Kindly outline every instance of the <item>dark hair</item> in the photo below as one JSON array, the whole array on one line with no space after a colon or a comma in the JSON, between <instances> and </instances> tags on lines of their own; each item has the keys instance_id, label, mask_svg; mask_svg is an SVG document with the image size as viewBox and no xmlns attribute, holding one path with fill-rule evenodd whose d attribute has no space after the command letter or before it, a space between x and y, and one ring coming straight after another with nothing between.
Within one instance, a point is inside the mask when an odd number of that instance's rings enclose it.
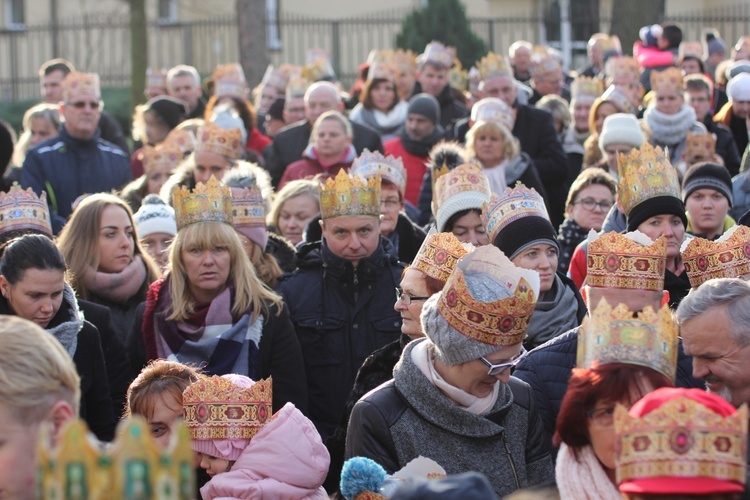
<instances>
[{"instance_id":1,"label":"dark hair","mask_svg":"<svg viewBox=\"0 0 750 500\"><path fill-rule=\"evenodd\" d=\"M39 73L40 76L44 76L54 72L58 71L62 72L64 76L66 76L75 69L71 62L61 58L57 58L45 62L40 68Z\"/></svg>"},{"instance_id":2,"label":"dark hair","mask_svg":"<svg viewBox=\"0 0 750 500\"><path fill-rule=\"evenodd\" d=\"M699 57L692 55L686 55L681 58L679 66L680 65L681 67L682 62L687 61L691 61L689 60L695 61L699 64L700 74L705 73L705 66L703 62Z\"/></svg>"},{"instance_id":3,"label":"dark hair","mask_svg":"<svg viewBox=\"0 0 750 500\"><path fill-rule=\"evenodd\" d=\"M681 27L677 24L673 23L666 23L662 25L662 37L666 40L668 44L668 48L678 48L682 42L683 36Z\"/></svg>"},{"instance_id":4,"label":"dark hair","mask_svg":"<svg viewBox=\"0 0 750 500\"><path fill-rule=\"evenodd\" d=\"M710 79L703 74L694 74L684 77L684 91L696 91L707 92L710 100L713 90L713 84Z\"/></svg>"},{"instance_id":5,"label":"dark hair","mask_svg":"<svg viewBox=\"0 0 750 500\"><path fill-rule=\"evenodd\" d=\"M220 99L229 98L235 103L235 107L243 123L249 137L249 135L256 126L257 118L253 104L246 99L234 96L221 96L213 95L209 100L206 106L204 114L204 118L206 121L210 121L213 109L218 103Z\"/></svg>"},{"instance_id":6,"label":"dark hair","mask_svg":"<svg viewBox=\"0 0 750 500\"><path fill-rule=\"evenodd\" d=\"M384 78L374 78L371 80L367 81L360 95L360 101L365 108L370 109L374 107L373 101L371 95L372 89L377 85L384 82L393 84L393 98L387 110L390 111L399 103L399 96L395 84L389 80Z\"/></svg>"},{"instance_id":7,"label":"dark hair","mask_svg":"<svg viewBox=\"0 0 750 500\"><path fill-rule=\"evenodd\" d=\"M28 234L9 241L4 247L4 252L0 264L0 274L12 285L21 280L26 270L31 269L66 271L66 265L63 255L51 240L46 235Z\"/></svg>"},{"instance_id":8,"label":"dark hair","mask_svg":"<svg viewBox=\"0 0 750 500\"><path fill-rule=\"evenodd\" d=\"M481 216L481 210L474 208L467 209L461 210L455 213L450 217L448 219L445 224L443 228L443 232L452 232L453 226L458 219L466 215L471 212L475 212Z\"/></svg>"}]
</instances>

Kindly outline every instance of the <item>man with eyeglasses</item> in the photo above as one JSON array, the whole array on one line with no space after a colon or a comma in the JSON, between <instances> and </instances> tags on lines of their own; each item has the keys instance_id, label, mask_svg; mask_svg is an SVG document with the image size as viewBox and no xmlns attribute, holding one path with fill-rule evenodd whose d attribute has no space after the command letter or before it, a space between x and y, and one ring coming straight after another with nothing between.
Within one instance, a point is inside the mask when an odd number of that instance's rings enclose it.
<instances>
[{"instance_id":1,"label":"man with eyeglasses","mask_svg":"<svg viewBox=\"0 0 750 500\"><path fill-rule=\"evenodd\" d=\"M101 98L98 75L93 73L80 73L73 71L62 81L63 97L60 112L63 124L58 135L41 143L27 153L21 173L21 185L25 188L32 188L37 194L46 193L51 212L53 230L57 234L72 211L73 202L81 195L119 190L132 179L129 158L121 149L100 138L98 124L103 104Z\"/></svg>"},{"instance_id":2,"label":"man with eyeglasses","mask_svg":"<svg viewBox=\"0 0 750 500\"><path fill-rule=\"evenodd\" d=\"M540 99L546 95L559 95L569 102L570 100L570 90L564 87L565 79L561 65L552 53L545 53L537 52L532 55L530 68L531 76L531 86L534 92L529 101L530 105L535 105Z\"/></svg>"}]
</instances>

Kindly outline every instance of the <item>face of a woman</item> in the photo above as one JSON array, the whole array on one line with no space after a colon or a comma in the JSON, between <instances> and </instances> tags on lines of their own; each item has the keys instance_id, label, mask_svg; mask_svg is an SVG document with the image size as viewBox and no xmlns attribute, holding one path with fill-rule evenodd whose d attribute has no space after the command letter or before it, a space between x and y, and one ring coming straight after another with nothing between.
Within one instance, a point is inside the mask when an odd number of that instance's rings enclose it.
<instances>
[{"instance_id":1,"label":"face of a woman","mask_svg":"<svg viewBox=\"0 0 750 500\"><path fill-rule=\"evenodd\" d=\"M416 300L411 300L408 306L405 301L398 299L394 305L394 309L401 314L402 324L401 330L403 334L407 335L412 339L418 338L424 336L421 325L420 318L421 312L426 299ZM408 269L401 280L400 287L404 293L414 297L430 297L424 273L415 269Z\"/></svg>"},{"instance_id":2,"label":"face of a woman","mask_svg":"<svg viewBox=\"0 0 750 500\"><path fill-rule=\"evenodd\" d=\"M479 215L476 211L472 210L454 221L451 231L461 242L467 242L471 243L475 246L482 246L489 243L488 237Z\"/></svg>"},{"instance_id":3,"label":"face of a woman","mask_svg":"<svg viewBox=\"0 0 750 500\"><path fill-rule=\"evenodd\" d=\"M684 239L685 227L681 219L674 215L668 214L652 216L638 226L638 230L655 240L662 236L667 237L667 258L670 259L680 256L680 247Z\"/></svg>"},{"instance_id":4,"label":"face of a woman","mask_svg":"<svg viewBox=\"0 0 750 500\"><path fill-rule=\"evenodd\" d=\"M155 169L148 174L147 175L147 188L148 194L158 194L161 188L170 176L173 170L173 169L167 166L163 166Z\"/></svg>"},{"instance_id":5,"label":"face of a woman","mask_svg":"<svg viewBox=\"0 0 750 500\"><path fill-rule=\"evenodd\" d=\"M213 174L219 182L230 168L232 164L229 159L220 154L209 152L199 152L195 154L195 168L194 175L196 182L207 182Z\"/></svg>"},{"instance_id":6,"label":"face of a woman","mask_svg":"<svg viewBox=\"0 0 750 500\"><path fill-rule=\"evenodd\" d=\"M681 92L674 90L661 90L655 95L656 109L661 112L668 115L673 115L679 112L684 102L684 98Z\"/></svg>"},{"instance_id":7,"label":"face of a woman","mask_svg":"<svg viewBox=\"0 0 750 500\"><path fill-rule=\"evenodd\" d=\"M145 130L146 137L149 144L157 144L163 141L170 131L169 127L151 111L146 111L144 114Z\"/></svg>"},{"instance_id":8,"label":"face of a woman","mask_svg":"<svg viewBox=\"0 0 750 500\"><path fill-rule=\"evenodd\" d=\"M306 194L294 197L285 201L279 212L278 229L283 237L287 239L294 245L298 244L302 239L305 230L309 222L319 213L319 209L317 201L311 196Z\"/></svg>"},{"instance_id":9,"label":"face of a woman","mask_svg":"<svg viewBox=\"0 0 750 500\"><path fill-rule=\"evenodd\" d=\"M57 134L57 130L55 130L51 123L45 119L40 117L32 118L30 127L31 135L28 142L28 148L32 147L49 138Z\"/></svg>"},{"instance_id":10,"label":"face of a woman","mask_svg":"<svg viewBox=\"0 0 750 500\"><path fill-rule=\"evenodd\" d=\"M264 85L261 93L258 112L263 114L267 113L270 107L277 98L277 92L274 86L268 85Z\"/></svg>"},{"instance_id":11,"label":"face of a woman","mask_svg":"<svg viewBox=\"0 0 750 500\"><path fill-rule=\"evenodd\" d=\"M510 368L499 375L493 376L488 375L489 367L478 358L458 365L443 365L446 373L441 375L448 383L474 396L481 398L489 396L497 382L507 383L510 377ZM521 343L509 346L483 357L492 364L498 364L510 362L520 354L523 348Z\"/></svg>"},{"instance_id":12,"label":"face of a woman","mask_svg":"<svg viewBox=\"0 0 750 500\"><path fill-rule=\"evenodd\" d=\"M23 274L22 278L12 285L2 276L0 276L0 291L6 299L13 314L27 320L31 321L45 329L60 309L63 298L64 282L64 272L61 270L29 268Z\"/></svg>"},{"instance_id":13,"label":"face of a woman","mask_svg":"<svg viewBox=\"0 0 750 500\"><path fill-rule=\"evenodd\" d=\"M156 396L157 399L154 404L152 417L147 419L153 439L161 449L167 449L170 443L173 431L178 422L183 417L183 410L181 401L177 401L171 394L165 392Z\"/></svg>"},{"instance_id":14,"label":"face of a woman","mask_svg":"<svg viewBox=\"0 0 750 500\"><path fill-rule=\"evenodd\" d=\"M160 267L163 271L165 269L168 263L168 250L173 238L172 235L165 233L154 233L142 238L141 239L141 245L149 254Z\"/></svg>"},{"instance_id":15,"label":"face of a woman","mask_svg":"<svg viewBox=\"0 0 750 500\"><path fill-rule=\"evenodd\" d=\"M319 155L326 157L335 157L343 155L343 154L350 142L350 138L347 136L343 125L336 120L328 119L318 124L316 131L314 146Z\"/></svg>"},{"instance_id":16,"label":"face of a woman","mask_svg":"<svg viewBox=\"0 0 750 500\"><path fill-rule=\"evenodd\" d=\"M371 97L374 108L383 112L388 112L391 105L393 103L396 90L394 84L389 81L385 81L374 84L370 90Z\"/></svg>"},{"instance_id":17,"label":"face of a woman","mask_svg":"<svg viewBox=\"0 0 750 500\"><path fill-rule=\"evenodd\" d=\"M690 218L691 226L693 232L699 234L705 234L711 237L722 232L724 221L729 209L728 199L718 191L713 189L698 189L690 194L686 201L685 206Z\"/></svg>"},{"instance_id":18,"label":"face of a woman","mask_svg":"<svg viewBox=\"0 0 750 500\"><path fill-rule=\"evenodd\" d=\"M398 218L400 211L404 208L404 204L399 193L398 188L394 185L388 185L384 184L381 188L381 202L380 209L381 219L380 230L382 235L387 237L395 230L398 223Z\"/></svg>"},{"instance_id":19,"label":"face of a woman","mask_svg":"<svg viewBox=\"0 0 750 500\"><path fill-rule=\"evenodd\" d=\"M217 246L209 249L191 248L183 248L180 255L187 277L188 287L194 300L198 302L210 302L224 290L228 281L231 261L230 251L227 247Z\"/></svg>"},{"instance_id":20,"label":"face of a woman","mask_svg":"<svg viewBox=\"0 0 750 500\"><path fill-rule=\"evenodd\" d=\"M589 130L589 118L590 112L593 102L590 98L581 97L576 99L573 104L573 110L572 108L575 129L582 132Z\"/></svg>"},{"instance_id":21,"label":"face of a woman","mask_svg":"<svg viewBox=\"0 0 750 500\"><path fill-rule=\"evenodd\" d=\"M617 108L612 104L608 102L602 102L596 110L595 119L596 133L601 134L603 123L605 118L609 116L618 112Z\"/></svg>"},{"instance_id":22,"label":"face of a woman","mask_svg":"<svg viewBox=\"0 0 750 500\"><path fill-rule=\"evenodd\" d=\"M515 265L525 269L533 270L538 272L540 277L540 291L545 292L549 291L554 283L558 260L558 248L550 244L539 243L531 246L525 249L513 258L512 261Z\"/></svg>"},{"instance_id":23,"label":"face of a woman","mask_svg":"<svg viewBox=\"0 0 750 500\"><path fill-rule=\"evenodd\" d=\"M607 186L599 184L593 184L586 187L579 192L568 209L569 217L584 229L587 230L593 229L599 231L608 212L614 202L614 196ZM587 206L596 202L592 209L588 209Z\"/></svg>"},{"instance_id":24,"label":"face of a woman","mask_svg":"<svg viewBox=\"0 0 750 500\"><path fill-rule=\"evenodd\" d=\"M504 146L502 138L499 134L493 133L489 131L481 131L475 136L474 143L474 147L476 156L482 163L485 167L492 168L503 160L503 150Z\"/></svg>"},{"instance_id":25,"label":"face of a woman","mask_svg":"<svg viewBox=\"0 0 750 500\"><path fill-rule=\"evenodd\" d=\"M115 205L109 205L103 210L100 221L99 238L99 264L98 271L106 273L118 273L122 271L134 260L134 239L132 221L124 209Z\"/></svg>"}]
</instances>

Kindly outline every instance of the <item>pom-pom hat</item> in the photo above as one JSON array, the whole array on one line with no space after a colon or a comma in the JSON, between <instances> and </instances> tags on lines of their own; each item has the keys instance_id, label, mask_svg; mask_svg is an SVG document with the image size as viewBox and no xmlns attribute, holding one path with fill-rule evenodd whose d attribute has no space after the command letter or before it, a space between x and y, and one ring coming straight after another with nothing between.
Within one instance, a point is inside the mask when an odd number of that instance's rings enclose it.
<instances>
[{"instance_id":1,"label":"pom-pom hat","mask_svg":"<svg viewBox=\"0 0 750 500\"><path fill-rule=\"evenodd\" d=\"M177 229L174 209L168 205L160 198L156 194L151 194L145 197L139 210L133 216L133 217L139 237L143 238L152 234L163 233L173 236L177 233Z\"/></svg>"}]
</instances>

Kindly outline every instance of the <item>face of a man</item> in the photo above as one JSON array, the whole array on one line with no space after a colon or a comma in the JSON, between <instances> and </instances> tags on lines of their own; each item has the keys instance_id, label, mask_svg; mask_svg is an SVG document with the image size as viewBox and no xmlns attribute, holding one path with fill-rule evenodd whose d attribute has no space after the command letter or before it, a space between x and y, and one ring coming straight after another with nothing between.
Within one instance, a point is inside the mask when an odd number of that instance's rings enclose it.
<instances>
[{"instance_id":1,"label":"face of a man","mask_svg":"<svg viewBox=\"0 0 750 500\"><path fill-rule=\"evenodd\" d=\"M303 97L291 97L286 99L283 114L285 123L289 124L305 119L305 105Z\"/></svg>"},{"instance_id":2,"label":"face of a man","mask_svg":"<svg viewBox=\"0 0 750 500\"><path fill-rule=\"evenodd\" d=\"M495 76L482 81L480 84L480 93L482 98L489 97L495 97L504 101L511 109L517 96L517 89L512 78L509 76Z\"/></svg>"},{"instance_id":3,"label":"face of a man","mask_svg":"<svg viewBox=\"0 0 750 500\"><path fill-rule=\"evenodd\" d=\"M734 115L740 118L747 120L750 116L750 101L732 101L732 111Z\"/></svg>"},{"instance_id":4,"label":"face of a man","mask_svg":"<svg viewBox=\"0 0 750 500\"><path fill-rule=\"evenodd\" d=\"M407 135L414 140L421 140L433 133L436 127L436 125L423 115L414 114L407 115L406 127Z\"/></svg>"},{"instance_id":5,"label":"face of a man","mask_svg":"<svg viewBox=\"0 0 750 500\"><path fill-rule=\"evenodd\" d=\"M191 113L197 106L199 98L201 97L201 88L191 75L180 75L172 78L171 87L169 90L169 95L179 99L186 103Z\"/></svg>"},{"instance_id":6,"label":"face of a man","mask_svg":"<svg viewBox=\"0 0 750 500\"><path fill-rule=\"evenodd\" d=\"M448 83L448 68L440 68L429 64L425 64L419 73L417 80L419 81L423 92L425 92L437 97L444 89Z\"/></svg>"},{"instance_id":7,"label":"face of a man","mask_svg":"<svg viewBox=\"0 0 750 500\"><path fill-rule=\"evenodd\" d=\"M314 90L308 95L305 104L305 116L311 125L313 124L321 114L325 112L340 109L341 105L341 101L331 88L325 86Z\"/></svg>"},{"instance_id":8,"label":"face of a man","mask_svg":"<svg viewBox=\"0 0 750 500\"><path fill-rule=\"evenodd\" d=\"M560 95L562 91L564 81L562 71L560 70L545 73L538 78L533 79L533 83L535 88L542 96L547 95Z\"/></svg>"},{"instance_id":9,"label":"face of a man","mask_svg":"<svg viewBox=\"0 0 750 500\"><path fill-rule=\"evenodd\" d=\"M518 48L515 52L513 62L514 67L518 72L525 73L529 70L530 62L530 54L528 50L524 48Z\"/></svg>"},{"instance_id":10,"label":"face of a man","mask_svg":"<svg viewBox=\"0 0 750 500\"><path fill-rule=\"evenodd\" d=\"M685 97L687 104L691 106L694 110L698 121L702 121L706 116L710 109L710 99L707 92L704 91L688 90L685 93Z\"/></svg>"},{"instance_id":11,"label":"face of a man","mask_svg":"<svg viewBox=\"0 0 750 500\"><path fill-rule=\"evenodd\" d=\"M325 243L334 255L351 261L355 268L358 264L359 260L368 257L374 253L379 243L380 234L379 219L372 216L343 216L321 221L322 234L325 239Z\"/></svg>"},{"instance_id":12,"label":"face of a man","mask_svg":"<svg viewBox=\"0 0 750 500\"><path fill-rule=\"evenodd\" d=\"M9 498L20 500L32 499L36 498L35 491L36 453L38 434L40 426L36 424L24 422L17 410L10 407L5 404L0 404L0 498Z\"/></svg>"},{"instance_id":13,"label":"face of a man","mask_svg":"<svg viewBox=\"0 0 750 500\"><path fill-rule=\"evenodd\" d=\"M99 96L91 95L75 95L59 107L64 120L64 126L68 133L75 138L80 139L91 139L96 134L101 113L102 103Z\"/></svg>"},{"instance_id":14,"label":"face of a man","mask_svg":"<svg viewBox=\"0 0 750 500\"><path fill-rule=\"evenodd\" d=\"M64 80L65 76L62 71L53 71L41 77L41 90L44 100L49 103L57 104L63 101L62 81Z\"/></svg>"}]
</instances>

